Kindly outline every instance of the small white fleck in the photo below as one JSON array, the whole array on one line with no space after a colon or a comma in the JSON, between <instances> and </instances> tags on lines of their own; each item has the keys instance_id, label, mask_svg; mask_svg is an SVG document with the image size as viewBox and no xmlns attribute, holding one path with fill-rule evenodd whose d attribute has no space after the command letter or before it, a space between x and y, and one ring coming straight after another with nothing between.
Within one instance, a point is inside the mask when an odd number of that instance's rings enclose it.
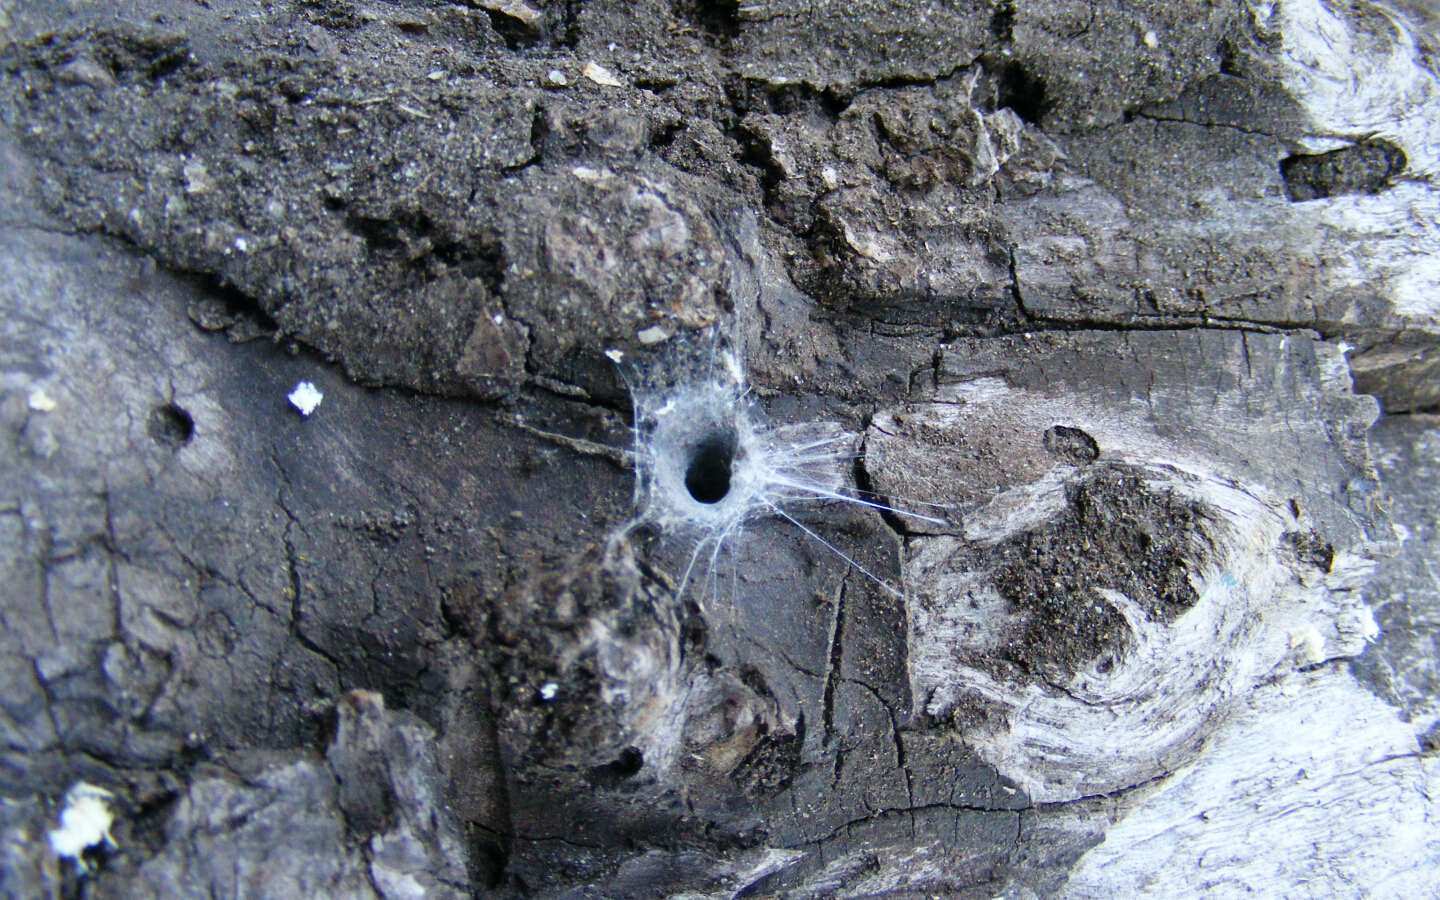
<instances>
[{"instance_id":1,"label":"small white fleck","mask_svg":"<svg viewBox=\"0 0 1440 900\"><path fill-rule=\"evenodd\" d=\"M616 349L606 349L603 354L613 362L619 364L623 359L624 355L623 351Z\"/></svg>"},{"instance_id":2,"label":"small white fleck","mask_svg":"<svg viewBox=\"0 0 1440 900\"><path fill-rule=\"evenodd\" d=\"M48 833L49 844L57 856L74 859L77 864L88 872L90 867L81 857L85 850L103 843L115 847L116 843L109 832L115 818L106 801L115 795L107 790L81 781L75 783L66 794L65 805L59 816L59 827Z\"/></svg>"},{"instance_id":3,"label":"small white fleck","mask_svg":"<svg viewBox=\"0 0 1440 900\"><path fill-rule=\"evenodd\" d=\"M310 416L323 401L323 395L312 382L300 381L288 396L288 400L304 416Z\"/></svg>"},{"instance_id":4,"label":"small white fleck","mask_svg":"<svg viewBox=\"0 0 1440 900\"><path fill-rule=\"evenodd\" d=\"M248 242L242 237L237 237L234 242L235 249L240 252L247 252L248 248Z\"/></svg>"},{"instance_id":5,"label":"small white fleck","mask_svg":"<svg viewBox=\"0 0 1440 900\"><path fill-rule=\"evenodd\" d=\"M582 73L585 77L598 84L613 87L621 87L622 83L614 74L607 69L590 60L582 69Z\"/></svg>"},{"instance_id":6,"label":"small white fleck","mask_svg":"<svg viewBox=\"0 0 1440 900\"><path fill-rule=\"evenodd\" d=\"M445 77L446 73L444 69L439 69L431 71L427 75L428 80L437 81Z\"/></svg>"},{"instance_id":7,"label":"small white fleck","mask_svg":"<svg viewBox=\"0 0 1440 900\"><path fill-rule=\"evenodd\" d=\"M1159 45L1158 37L1155 31L1151 30L1146 32L1143 37L1143 41L1146 46L1151 49L1158 49Z\"/></svg>"},{"instance_id":8,"label":"small white fleck","mask_svg":"<svg viewBox=\"0 0 1440 900\"><path fill-rule=\"evenodd\" d=\"M40 389L36 389L29 394L28 401L28 406L30 410L38 412L50 412L55 410L58 405L56 400Z\"/></svg>"},{"instance_id":9,"label":"small white fleck","mask_svg":"<svg viewBox=\"0 0 1440 900\"><path fill-rule=\"evenodd\" d=\"M498 313L492 316L492 322L497 326L501 326L504 322L504 318L503 314L498 314Z\"/></svg>"},{"instance_id":10,"label":"small white fleck","mask_svg":"<svg viewBox=\"0 0 1440 900\"><path fill-rule=\"evenodd\" d=\"M558 692L558 685L553 682L548 682L540 687L539 692L541 699L548 702L554 700Z\"/></svg>"},{"instance_id":11,"label":"small white fleck","mask_svg":"<svg viewBox=\"0 0 1440 900\"><path fill-rule=\"evenodd\" d=\"M568 79L564 72L559 69L550 69L542 79L542 85L551 88L564 87L568 85Z\"/></svg>"},{"instance_id":12,"label":"small white fleck","mask_svg":"<svg viewBox=\"0 0 1440 900\"><path fill-rule=\"evenodd\" d=\"M637 332L637 337L640 342L645 345L649 345L659 343L668 339L670 335L665 329L659 326L653 326Z\"/></svg>"}]
</instances>

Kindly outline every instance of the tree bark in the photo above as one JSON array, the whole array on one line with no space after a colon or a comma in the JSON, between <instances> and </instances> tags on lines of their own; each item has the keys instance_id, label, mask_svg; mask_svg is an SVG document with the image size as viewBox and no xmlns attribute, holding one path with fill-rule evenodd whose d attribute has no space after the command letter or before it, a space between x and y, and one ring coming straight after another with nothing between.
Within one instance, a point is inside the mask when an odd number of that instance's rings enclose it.
<instances>
[{"instance_id":1,"label":"tree bark","mask_svg":"<svg viewBox=\"0 0 1440 900\"><path fill-rule=\"evenodd\" d=\"M541 2L0 2L1 305L0 720L4 736L0 897L783 897L1437 896L1434 777L1440 378L1439 116L1434 12L1423 5L1197 3ZM308 381L319 405L289 398Z\"/></svg>"}]
</instances>

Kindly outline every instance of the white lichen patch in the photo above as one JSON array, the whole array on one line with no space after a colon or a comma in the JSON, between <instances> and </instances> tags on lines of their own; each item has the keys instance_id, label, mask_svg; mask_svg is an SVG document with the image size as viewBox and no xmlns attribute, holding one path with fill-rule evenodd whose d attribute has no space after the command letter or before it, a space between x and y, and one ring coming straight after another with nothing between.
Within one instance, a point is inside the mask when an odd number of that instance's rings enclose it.
<instances>
[{"instance_id":1,"label":"white lichen patch","mask_svg":"<svg viewBox=\"0 0 1440 900\"><path fill-rule=\"evenodd\" d=\"M115 796L109 791L82 781L74 784L66 794L64 806L59 814L59 827L48 832L48 842L53 852L59 857L73 860L81 868L88 871L90 866L83 858L84 851L103 845L116 846L110 830L114 822L114 815L107 802Z\"/></svg>"},{"instance_id":2,"label":"white lichen patch","mask_svg":"<svg viewBox=\"0 0 1440 900\"><path fill-rule=\"evenodd\" d=\"M1376 293L1389 300L1395 314L1440 328L1440 194L1425 184L1411 183L1394 186L1378 195L1352 195L1315 203L1316 255L1325 262L1321 283L1335 293L1350 292Z\"/></svg>"},{"instance_id":3,"label":"white lichen patch","mask_svg":"<svg viewBox=\"0 0 1440 900\"><path fill-rule=\"evenodd\" d=\"M1218 339L1203 353L1213 366L1248 357L1255 373L1219 390L1178 377L1194 361L1172 362L1186 347L1165 337L1127 339L1148 360L1164 359L1169 375L1136 377L1137 393L1089 391L1084 383L1055 387L1052 375L1024 388L1013 373L992 377L989 361L956 363L986 374L936 388L933 400L876 413L865 443L865 469L882 497L919 496L947 502L952 524L912 528L903 565L909 627L908 664L918 713L950 727L1037 802L1061 802L1129 788L1185 766L1254 686L1288 671L1361 652L1375 632L1360 590L1374 563L1368 520L1311 488L1318 459L1335 466L1342 451L1323 419L1286 418L1287 447L1275 447L1271 417L1285 415L1272 383L1332 406L1351 404L1360 423L1372 415L1336 373L1343 358L1336 347L1253 336ZM1035 366L1104 371L1091 352L1114 345L1100 338Z\"/></svg>"},{"instance_id":4,"label":"white lichen patch","mask_svg":"<svg viewBox=\"0 0 1440 900\"><path fill-rule=\"evenodd\" d=\"M910 662L915 694L930 716L942 719L958 712L966 740L1038 802L1064 801L1127 787L1184 764L1226 713L1229 698L1242 696L1291 654L1299 666L1359 652L1364 639L1345 641L1332 626L1328 641L1313 623L1332 622L1358 601L1358 596L1331 593L1322 580L1305 587L1279 551L1289 523L1281 512L1249 494L1212 479L1151 467L1146 470L1147 491L1172 493L1197 502L1215 517L1210 534L1222 552L1202 569L1197 563L1188 576L1198 596L1193 606L1167 625L1120 591L1099 587L1092 602L1077 591L1071 603L1095 602L1095 614L1114 612L1124 621L1123 653L1096 658L1058 684L1015 678L987 665L1013 637L1023 615L999 596L990 570L970 567L962 539L946 536L919 540L904 569L910 600ZM991 526L1007 520L1013 527L989 532L984 540L997 545L1035 526L1032 516L1010 514L985 519ZM1017 506L1009 494L1053 493L1045 482L1002 493L995 505L1042 509L1052 505L1039 495ZM991 710L991 716L966 717L972 709Z\"/></svg>"},{"instance_id":5,"label":"white lichen patch","mask_svg":"<svg viewBox=\"0 0 1440 900\"><path fill-rule=\"evenodd\" d=\"M1398 145L1405 153L1412 173L1428 176L1440 173L1440 79L1426 62L1410 20L1382 4L1365 2L1342 6L1316 0L1251 3L1252 16L1263 36L1278 35L1282 47L1275 57L1287 88L1309 115L1311 132L1306 149L1316 153L1332 150L1358 140L1379 137Z\"/></svg>"},{"instance_id":6,"label":"white lichen patch","mask_svg":"<svg viewBox=\"0 0 1440 900\"><path fill-rule=\"evenodd\" d=\"M1440 773L1440 759L1420 754L1412 725L1400 721L1396 711L1356 682L1344 668L1326 667L1292 675L1256 690L1229 724L1216 731L1200 761L1172 775L1127 810L1122 802L1123 817L1072 871L1063 897L1072 900L1124 897L1181 900L1205 897L1436 898L1436 873L1440 871L1440 835L1435 830L1440 804L1432 787Z\"/></svg>"},{"instance_id":7,"label":"white lichen patch","mask_svg":"<svg viewBox=\"0 0 1440 900\"><path fill-rule=\"evenodd\" d=\"M1305 625L1289 633L1289 647L1296 652L1299 659L1306 663L1317 663L1324 660L1325 641L1324 636L1312 625Z\"/></svg>"}]
</instances>

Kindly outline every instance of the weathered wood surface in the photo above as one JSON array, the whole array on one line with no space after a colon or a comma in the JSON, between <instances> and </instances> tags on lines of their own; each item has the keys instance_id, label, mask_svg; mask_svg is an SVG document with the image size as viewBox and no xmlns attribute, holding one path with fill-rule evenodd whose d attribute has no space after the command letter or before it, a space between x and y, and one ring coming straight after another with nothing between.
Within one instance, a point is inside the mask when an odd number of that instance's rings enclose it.
<instances>
[{"instance_id":1,"label":"weathered wood surface","mask_svg":"<svg viewBox=\"0 0 1440 900\"><path fill-rule=\"evenodd\" d=\"M487 3L0 3L0 378L0 734L0 896L177 897L784 897L1437 896L1434 824L1435 422L1376 414L1435 408L1440 281L1433 181L1440 152L1433 16L1426 6L1190 3ZM91 851L87 874L44 839L77 780L113 791L114 844ZM681 478L713 436L728 450L725 498L701 509ZM302 379L325 395L307 418L285 400ZM896 511L796 497L836 487Z\"/></svg>"}]
</instances>

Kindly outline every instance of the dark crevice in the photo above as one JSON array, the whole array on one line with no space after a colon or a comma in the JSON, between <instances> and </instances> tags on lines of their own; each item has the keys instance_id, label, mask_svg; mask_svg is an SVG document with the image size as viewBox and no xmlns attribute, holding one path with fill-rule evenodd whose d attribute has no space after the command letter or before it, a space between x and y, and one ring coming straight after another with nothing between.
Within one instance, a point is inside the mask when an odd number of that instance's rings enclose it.
<instances>
[{"instance_id":1,"label":"dark crevice","mask_svg":"<svg viewBox=\"0 0 1440 900\"><path fill-rule=\"evenodd\" d=\"M282 539L285 550L287 586L291 595L290 626L291 633L302 646L318 655L335 669L337 677L345 671L343 663L306 635L301 626L303 607L302 580L300 576L300 558L292 538L292 530L300 525L300 520L283 499L283 492L289 488L289 478L278 458L271 455L271 462L281 479L282 486L276 495L276 504L286 518Z\"/></svg>"},{"instance_id":2,"label":"dark crevice","mask_svg":"<svg viewBox=\"0 0 1440 900\"><path fill-rule=\"evenodd\" d=\"M750 78L734 75L727 79L724 87L727 99L737 116L755 112L786 116L812 112L834 122L849 108L854 96L853 92L831 88L818 89L804 82L776 84L756 78ZM865 83L858 88L873 86Z\"/></svg>"},{"instance_id":3,"label":"dark crevice","mask_svg":"<svg viewBox=\"0 0 1440 900\"><path fill-rule=\"evenodd\" d=\"M609 763L590 768L587 773L587 779L591 785L601 788L615 788L639 774L644 764L643 754L635 747L624 748L617 758Z\"/></svg>"},{"instance_id":4,"label":"dark crevice","mask_svg":"<svg viewBox=\"0 0 1440 900\"><path fill-rule=\"evenodd\" d=\"M805 847L817 847L832 841L847 830L898 817L910 817L920 813L945 810L975 812L993 815L1011 814L1018 817L1025 811L1020 809L951 803L933 803L901 808L895 807L879 810L869 815L850 820L836 826L825 834L798 845L794 849Z\"/></svg>"},{"instance_id":5,"label":"dark crevice","mask_svg":"<svg viewBox=\"0 0 1440 900\"><path fill-rule=\"evenodd\" d=\"M578 45L582 36L582 30L580 26L580 14L584 4L581 0L563 0L564 13L561 20L554 29L554 39L557 45L569 48L573 48Z\"/></svg>"},{"instance_id":6,"label":"dark crevice","mask_svg":"<svg viewBox=\"0 0 1440 900\"><path fill-rule=\"evenodd\" d=\"M806 725L803 713L797 721L794 733L766 733L736 767L732 776L746 796L751 798L772 796L787 788L802 768L801 750L804 744Z\"/></svg>"},{"instance_id":7,"label":"dark crevice","mask_svg":"<svg viewBox=\"0 0 1440 900\"><path fill-rule=\"evenodd\" d=\"M232 327L237 320L245 319L262 333L273 333L279 331L278 323L259 301L235 287L226 283L213 273L173 271L174 276L187 283L203 300L212 301L229 321L223 327ZM189 317L206 330L216 330L199 318L193 307Z\"/></svg>"},{"instance_id":8,"label":"dark crevice","mask_svg":"<svg viewBox=\"0 0 1440 900\"><path fill-rule=\"evenodd\" d=\"M298 0L297 6L305 11L305 19L311 23L328 29L340 31L351 31L364 25L364 19L357 7L346 0Z\"/></svg>"},{"instance_id":9,"label":"dark crevice","mask_svg":"<svg viewBox=\"0 0 1440 900\"><path fill-rule=\"evenodd\" d=\"M823 698L823 723L825 740L829 741L834 738L834 705L836 688L840 679L840 672L843 656L843 632L846 624L844 615L846 594L849 578L848 568L836 595L836 608L832 623L832 635ZM840 764L837 757L836 772L838 774Z\"/></svg>"},{"instance_id":10,"label":"dark crevice","mask_svg":"<svg viewBox=\"0 0 1440 900\"><path fill-rule=\"evenodd\" d=\"M1016 14L1014 0L1003 0L995 8L991 16L989 25L992 35L1001 42L1008 43L1013 40L1013 30Z\"/></svg>"},{"instance_id":11,"label":"dark crevice","mask_svg":"<svg viewBox=\"0 0 1440 900\"><path fill-rule=\"evenodd\" d=\"M501 175L513 175L544 163L545 157L545 143L551 132L546 109L542 106L537 108L532 118L529 140L533 153L528 159L513 165L506 166L501 169ZM473 190L470 201L474 200L475 194Z\"/></svg>"},{"instance_id":12,"label":"dark crevice","mask_svg":"<svg viewBox=\"0 0 1440 900\"><path fill-rule=\"evenodd\" d=\"M1019 334L1080 332L1136 332L1213 330L1310 337L1321 337L1314 324L1289 323L1275 324L1216 316L1156 317L1128 317L1121 321L1089 320L1066 320L1039 316L1030 321L1011 324L1001 328L979 332L968 330L957 330L946 334L939 344L944 347L963 337L989 337Z\"/></svg>"},{"instance_id":13,"label":"dark crevice","mask_svg":"<svg viewBox=\"0 0 1440 900\"><path fill-rule=\"evenodd\" d=\"M430 256L467 278L479 279L492 297L502 296L505 264L500 245L481 240L441 241L435 243Z\"/></svg>"},{"instance_id":14,"label":"dark crevice","mask_svg":"<svg viewBox=\"0 0 1440 900\"><path fill-rule=\"evenodd\" d=\"M1262 129L1248 128L1244 126L1231 123L1198 121L1181 116L1170 116L1143 109L1131 109L1124 112L1122 120L1126 123L1131 123L1138 119L1156 122L1175 123L1180 123L1208 129L1222 129L1236 132L1242 134L1266 137L1277 137L1272 133Z\"/></svg>"},{"instance_id":15,"label":"dark crevice","mask_svg":"<svg viewBox=\"0 0 1440 900\"><path fill-rule=\"evenodd\" d=\"M914 802L912 775L908 762L904 742L901 738L901 725L896 710L874 686L862 680L847 678L843 682L860 688L870 694L886 712L890 724L889 735L896 754L896 768L903 776L905 780L908 805L913 808Z\"/></svg>"},{"instance_id":16,"label":"dark crevice","mask_svg":"<svg viewBox=\"0 0 1440 900\"><path fill-rule=\"evenodd\" d=\"M1222 39L1217 48L1217 54L1220 60L1219 71L1223 74L1242 79L1247 77L1240 63L1237 49L1234 43L1230 38Z\"/></svg>"},{"instance_id":17,"label":"dark crevice","mask_svg":"<svg viewBox=\"0 0 1440 900\"><path fill-rule=\"evenodd\" d=\"M1096 460L1100 452L1098 445L1092 436L1081 429L1063 425L1055 425L1044 431L1043 444L1049 453L1069 464L1078 466L1085 465Z\"/></svg>"},{"instance_id":18,"label":"dark crevice","mask_svg":"<svg viewBox=\"0 0 1440 900\"><path fill-rule=\"evenodd\" d=\"M511 851L509 837L491 829L478 822L465 822L463 827L468 870L472 883L483 888L493 890L500 887L504 881L505 871Z\"/></svg>"},{"instance_id":19,"label":"dark crevice","mask_svg":"<svg viewBox=\"0 0 1440 900\"><path fill-rule=\"evenodd\" d=\"M860 80L856 84L856 90L891 90L912 87L933 87L953 79L970 68L977 60L971 60L958 64L947 70L933 75L918 75L896 74L887 77Z\"/></svg>"},{"instance_id":20,"label":"dark crevice","mask_svg":"<svg viewBox=\"0 0 1440 900\"><path fill-rule=\"evenodd\" d=\"M1084 804L1099 800L1110 800L1121 797L1128 793L1165 780L1172 776L1174 770L1167 770L1147 779L1106 792L1084 795L1067 800L1038 803L1033 804L1033 810L1040 811L1061 809L1079 804ZM1335 660L1331 662L1340 662L1340 660Z\"/></svg>"},{"instance_id":21,"label":"dark crevice","mask_svg":"<svg viewBox=\"0 0 1440 900\"><path fill-rule=\"evenodd\" d=\"M1009 288L1016 310L1027 325L1027 327L1036 320L1026 308L1021 290L1016 259L1015 247L1011 245L1008 249L1008 271L1010 278Z\"/></svg>"},{"instance_id":22,"label":"dark crevice","mask_svg":"<svg viewBox=\"0 0 1440 900\"><path fill-rule=\"evenodd\" d=\"M888 498L874 490L873 482L864 465L864 456L863 452L852 462L852 476L855 480L857 497L861 500L884 507L889 507ZM885 525L902 538L910 534L899 515L886 508L878 508L877 511ZM868 420L865 424L867 429L870 424Z\"/></svg>"},{"instance_id":23,"label":"dark crevice","mask_svg":"<svg viewBox=\"0 0 1440 900\"><path fill-rule=\"evenodd\" d=\"M389 218L375 218L356 214L348 216L346 220L347 228L363 239L371 251L399 250L408 245L413 239L428 237L432 229L431 221L425 212L421 211L412 215Z\"/></svg>"},{"instance_id":24,"label":"dark crevice","mask_svg":"<svg viewBox=\"0 0 1440 900\"><path fill-rule=\"evenodd\" d=\"M765 139L742 128L734 135L743 149L738 161L757 170L757 178L767 206L775 204L777 189L785 179L784 170L771 154L770 146Z\"/></svg>"}]
</instances>

